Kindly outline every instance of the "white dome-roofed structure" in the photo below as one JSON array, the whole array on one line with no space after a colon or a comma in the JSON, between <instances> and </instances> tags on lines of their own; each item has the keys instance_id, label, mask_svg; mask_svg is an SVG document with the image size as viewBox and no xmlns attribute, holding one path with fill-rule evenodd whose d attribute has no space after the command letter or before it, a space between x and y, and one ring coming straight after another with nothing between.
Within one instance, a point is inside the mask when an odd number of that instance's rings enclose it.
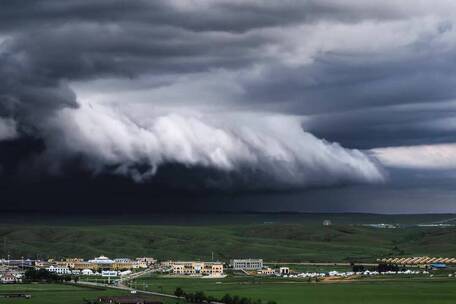
<instances>
[{"instance_id":1,"label":"white dome-roofed structure","mask_svg":"<svg viewBox=\"0 0 456 304\"><path fill-rule=\"evenodd\" d=\"M99 264L104 265L109 264L113 264L114 262L114 261L105 256L99 256L101 257L97 257L91 260L89 260L89 263Z\"/></svg>"}]
</instances>

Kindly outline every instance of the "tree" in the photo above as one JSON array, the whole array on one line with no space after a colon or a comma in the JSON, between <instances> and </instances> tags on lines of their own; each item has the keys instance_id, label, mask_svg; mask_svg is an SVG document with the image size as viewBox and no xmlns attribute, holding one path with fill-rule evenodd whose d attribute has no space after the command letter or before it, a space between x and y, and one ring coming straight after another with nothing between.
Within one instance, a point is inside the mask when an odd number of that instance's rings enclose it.
<instances>
[{"instance_id":1,"label":"tree","mask_svg":"<svg viewBox=\"0 0 456 304\"><path fill-rule=\"evenodd\" d=\"M184 296L186 301L192 303L196 302L194 301L195 297L193 293L185 293L185 295Z\"/></svg>"},{"instance_id":2,"label":"tree","mask_svg":"<svg viewBox=\"0 0 456 304\"><path fill-rule=\"evenodd\" d=\"M58 275L54 273L52 273L45 269L41 269L37 270L33 269L28 269L25 273L24 277L24 281L27 282L49 282L47 283L56 282L62 282L63 278Z\"/></svg>"},{"instance_id":3,"label":"tree","mask_svg":"<svg viewBox=\"0 0 456 304\"><path fill-rule=\"evenodd\" d=\"M180 297L184 296L185 293L184 292L182 288L178 287L177 287L174 293L175 296Z\"/></svg>"},{"instance_id":4,"label":"tree","mask_svg":"<svg viewBox=\"0 0 456 304\"><path fill-rule=\"evenodd\" d=\"M234 296L233 297L232 303L235 304L240 304L240 297L236 295Z\"/></svg>"},{"instance_id":5,"label":"tree","mask_svg":"<svg viewBox=\"0 0 456 304\"><path fill-rule=\"evenodd\" d=\"M221 302L228 304L233 304L233 299L230 294L226 294L222 297Z\"/></svg>"},{"instance_id":6,"label":"tree","mask_svg":"<svg viewBox=\"0 0 456 304\"><path fill-rule=\"evenodd\" d=\"M250 298L248 298L244 297L240 299L240 304L251 304L252 302Z\"/></svg>"},{"instance_id":7,"label":"tree","mask_svg":"<svg viewBox=\"0 0 456 304\"><path fill-rule=\"evenodd\" d=\"M207 299L206 295L201 291L199 291L195 293L195 302L199 303L200 302L206 301Z\"/></svg>"}]
</instances>

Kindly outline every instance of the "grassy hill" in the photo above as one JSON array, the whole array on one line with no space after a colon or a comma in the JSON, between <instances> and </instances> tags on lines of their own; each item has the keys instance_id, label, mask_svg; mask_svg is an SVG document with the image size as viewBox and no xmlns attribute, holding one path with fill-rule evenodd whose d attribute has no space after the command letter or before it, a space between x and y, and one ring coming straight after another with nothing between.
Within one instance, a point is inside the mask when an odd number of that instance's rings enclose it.
<instances>
[{"instance_id":1,"label":"grassy hill","mask_svg":"<svg viewBox=\"0 0 456 304\"><path fill-rule=\"evenodd\" d=\"M415 227L409 225L442 221L455 215L422 215L400 216L368 215L288 214L233 214L229 215L186 215L188 222L178 216L173 220L173 215L157 215L137 218L133 217L117 218L109 217L89 218L77 217L64 219L52 216L15 219L11 217L0 224L0 256L30 257L53 258L81 256L87 258L102 254L114 257L154 256L163 259L209 259L213 251L216 258L226 260L235 257L261 257L269 261L372 261L379 257L405 255L456 256L456 228ZM358 224L379 223L403 223L406 228L392 229L381 229L366 227ZM321 223L324 218L330 218L334 225L323 227Z\"/></svg>"}]
</instances>

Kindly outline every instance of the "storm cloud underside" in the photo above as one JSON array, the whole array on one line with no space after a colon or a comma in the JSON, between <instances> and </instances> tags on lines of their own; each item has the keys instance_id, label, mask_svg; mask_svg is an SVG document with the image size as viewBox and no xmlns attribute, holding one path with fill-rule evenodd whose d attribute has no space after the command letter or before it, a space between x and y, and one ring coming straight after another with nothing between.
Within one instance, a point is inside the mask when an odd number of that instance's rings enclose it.
<instances>
[{"instance_id":1,"label":"storm cloud underside","mask_svg":"<svg viewBox=\"0 0 456 304\"><path fill-rule=\"evenodd\" d=\"M137 182L148 183L165 165L178 164L188 169L204 167L228 175L235 172L235 178L247 177L248 181L234 184L243 188L280 189L360 183L378 183L387 180L386 167L408 167L410 150L394 147L430 145L434 150L447 149L440 144L455 141L456 82L455 69L456 33L454 28L456 5L451 1L385 1L381 3L350 1L287 1L277 3L262 1L101 1L94 2L45 0L41 1L1 1L0 13L0 145L6 145L25 137L43 142L43 148L18 154L21 158L8 174L17 176L35 171L40 174L65 175L67 164L76 162L94 175L107 174L126 176ZM204 187L224 187L210 176L205 178ZM433 163L431 155L419 152L419 157ZM409 156L400 158L396 150Z\"/></svg>"}]
</instances>

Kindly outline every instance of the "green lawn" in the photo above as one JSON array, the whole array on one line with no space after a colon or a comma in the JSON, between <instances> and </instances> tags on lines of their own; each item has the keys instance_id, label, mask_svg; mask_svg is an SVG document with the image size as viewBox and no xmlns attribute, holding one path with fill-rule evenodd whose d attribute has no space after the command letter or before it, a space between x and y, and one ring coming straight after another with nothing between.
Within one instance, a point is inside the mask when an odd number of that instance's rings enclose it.
<instances>
[{"instance_id":1,"label":"green lawn","mask_svg":"<svg viewBox=\"0 0 456 304\"><path fill-rule=\"evenodd\" d=\"M152 277L137 280L137 287L143 287L147 285L148 290L162 291L172 293L178 286L188 292L203 291L209 295L220 297L227 293L255 299L261 299L265 301L274 300L279 304L322 304L326 303L337 304L341 303L352 304L396 304L419 303L434 304L456 303L456 280L436 279L400 279L389 281L359 281L343 283L309 283L295 280L235 278L218 280L194 278L161 278Z\"/></svg>"},{"instance_id":2,"label":"green lawn","mask_svg":"<svg viewBox=\"0 0 456 304\"><path fill-rule=\"evenodd\" d=\"M0 293L23 293L32 295L32 299L8 299L0 298L0 303L3 304L77 304L83 304L85 299L92 300L96 300L97 297L104 296L126 295L128 292L112 289L97 289L75 286L59 284L16 284L14 285L0 285ZM159 298L159 300L164 302L166 304L175 303L177 301Z\"/></svg>"}]
</instances>

